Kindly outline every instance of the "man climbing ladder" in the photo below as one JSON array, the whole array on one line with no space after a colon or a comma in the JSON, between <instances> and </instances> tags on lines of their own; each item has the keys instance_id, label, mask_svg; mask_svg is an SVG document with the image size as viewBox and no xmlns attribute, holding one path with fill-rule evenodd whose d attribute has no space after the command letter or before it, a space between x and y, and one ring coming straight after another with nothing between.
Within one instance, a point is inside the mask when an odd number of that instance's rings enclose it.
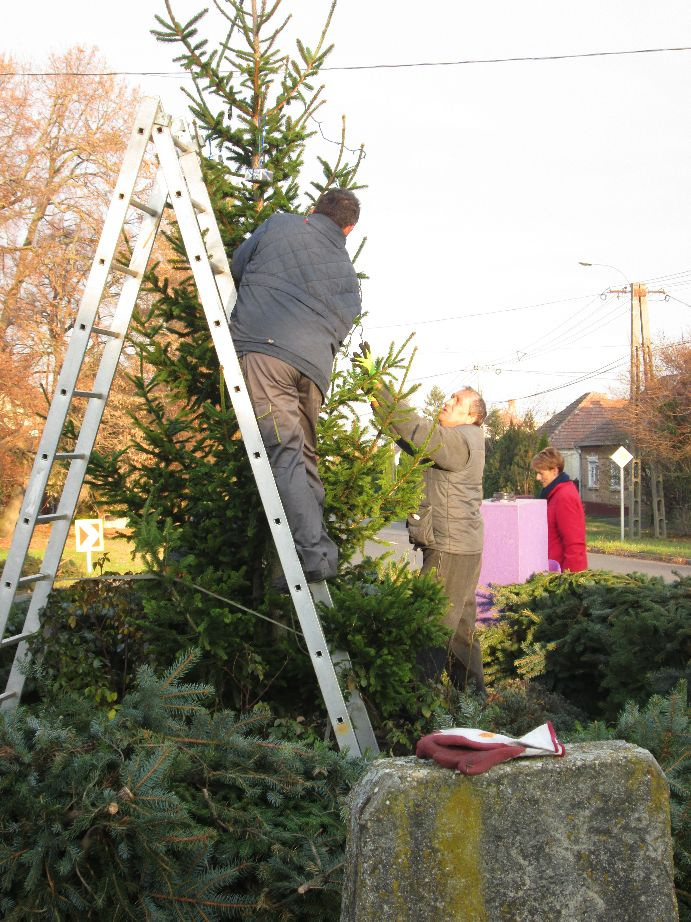
<instances>
[{"instance_id":1,"label":"man climbing ladder","mask_svg":"<svg viewBox=\"0 0 691 922\"><path fill-rule=\"evenodd\" d=\"M228 319L237 297L222 241L201 172L198 152L186 137L172 131L170 118L161 111L158 100L148 98L140 106L69 343L0 583L0 647L17 647L6 690L0 696L0 707L12 707L19 701L24 681L22 664L27 655L26 640L40 627L40 614L54 582L87 467L163 209L168 201L173 207L193 276L282 566L285 573L305 641L339 746L354 756L378 750L367 715L356 693L347 710L315 606L314 598L328 605L330 600L324 583L319 583L310 591L290 532L230 334ZM51 532L40 573L29 576L21 574L34 528L39 522L50 526ZM117 245L131 207L144 213L139 233L128 266L114 261ZM119 272L126 276L112 322L108 327L95 324L110 272ZM69 462L69 468L56 514L40 515L45 490L54 463ZM151 141L160 164L149 199L144 203L134 197L134 187ZM4 636L11 607L18 587L34 587L22 631L11 637ZM88 401L74 450L58 450L70 406L75 399ZM96 378L90 388L79 386L81 367L92 337L105 342ZM333 656L347 667L348 661L341 652Z\"/></svg>"},{"instance_id":2,"label":"man climbing ladder","mask_svg":"<svg viewBox=\"0 0 691 922\"><path fill-rule=\"evenodd\" d=\"M317 469L316 440L317 417L332 375L334 358L361 310L358 280L344 245L359 217L359 203L353 192L336 188L321 195L309 217L275 213L236 250L231 267L239 295L231 318L231 331L271 466L308 583L324 580L337 574L337 549L323 523L324 490Z\"/></svg>"}]
</instances>

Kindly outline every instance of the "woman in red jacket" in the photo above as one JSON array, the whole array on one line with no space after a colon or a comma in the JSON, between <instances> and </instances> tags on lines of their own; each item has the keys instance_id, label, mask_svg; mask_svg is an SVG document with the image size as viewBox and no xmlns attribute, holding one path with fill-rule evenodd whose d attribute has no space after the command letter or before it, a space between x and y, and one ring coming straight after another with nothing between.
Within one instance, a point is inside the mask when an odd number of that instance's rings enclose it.
<instances>
[{"instance_id":1,"label":"woman in red jacket","mask_svg":"<svg viewBox=\"0 0 691 922\"><path fill-rule=\"evenodd\" d=\"M547 500L548 539L548 558L559 562L561 569L575 572L584 570L588 568L585 543L585 514L578 492L574 484L564 472L564 459L560 452L550 447L543 450L532 459L531 466L536 472L536 477L543 487L539 497Z\"/></svg>"}]
</instances>

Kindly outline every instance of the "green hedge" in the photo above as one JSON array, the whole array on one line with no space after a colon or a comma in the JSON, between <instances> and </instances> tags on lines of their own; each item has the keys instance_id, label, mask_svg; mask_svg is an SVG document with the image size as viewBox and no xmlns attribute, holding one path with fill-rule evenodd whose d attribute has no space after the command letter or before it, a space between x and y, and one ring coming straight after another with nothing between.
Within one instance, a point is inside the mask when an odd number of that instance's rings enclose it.
<instances>
[{"instance_id":1,"label":"green hedge","mask_svg":"<svg viewBox=\"0 0 691 922\"><path fill-rule=\"evenodd\" d=\"M266 732L267 714L254 714L238 720L231 712L209 713L203 705L210 690L178 681L195 660L189 654L158 680L146 667L112 720L83 699L66 697L33 713L24 708L1 715L0 728L0 911L8 922L36 917L61 920L210 920L233 917L257 920L329 919L338 917L344 840L341 802L362 767L321 745L301 746L255 735Z\"/></svg>"},{"instance_id":2,"label":"green hedge","mask_svg":"<svg viewBox=\"0 0 691 922\"><path fill-rule=\"evenodd\" d=\"M613 721L628 699L642 704L655 693L668 691L687 672L691 653L691 577L681 578L671 584L639 574L622 575L597 571L538 575L520 585L493 587L494 605L501 613L498 620L482 632L481 640L488 678L492 681L516 677L540 679L546 687L561 694L592 718L604 717Z\"/></svg>"}]
</instances>

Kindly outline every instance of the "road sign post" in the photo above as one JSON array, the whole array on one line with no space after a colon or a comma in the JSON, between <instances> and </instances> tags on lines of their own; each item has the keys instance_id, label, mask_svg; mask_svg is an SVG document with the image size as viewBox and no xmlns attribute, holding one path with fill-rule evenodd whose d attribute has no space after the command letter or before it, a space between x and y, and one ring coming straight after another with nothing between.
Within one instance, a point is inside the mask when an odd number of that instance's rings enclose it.
<instances>
[{"instance_id":1,"label":"road sign post","mask_svg":"<svg viewBox=\"0 0 691 922\"><path fill-rule=\"evenodd\" d=\"M104 552L104 546L103 519L93 519L89 520L75 520L75 531L76 551L86 553L87 557L87 572L91 573L93 569L92 555L93 551Z\"/></svg>"},{"instance_id":2,"label":"road sign post","mask_svg":"<svg viewBox=\"0 0 691 922\"><path fill-rule=\"evenodd\" d=\"M610 457L620 468L620 518L621 540L624 541L624 519L625 515L624 508L624 469L628 463L632 460L633 456L624 446L620 446Z\"/></svg>"}]
</instances>

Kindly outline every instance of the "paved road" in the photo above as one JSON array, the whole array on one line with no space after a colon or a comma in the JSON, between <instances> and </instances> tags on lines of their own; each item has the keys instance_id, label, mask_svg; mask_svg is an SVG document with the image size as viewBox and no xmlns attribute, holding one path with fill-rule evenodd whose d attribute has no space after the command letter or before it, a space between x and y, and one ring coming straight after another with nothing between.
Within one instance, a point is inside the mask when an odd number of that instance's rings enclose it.
<instances>
[{"instance_id":1,"label":"paved road","mask_svg":"<svg viewBox=\"0 0 691 922\"><path fill-rule=\"evenodd\" d=\"M675 572L685 576L691 576L691 566L673 564L657 561L610 555L588 553L589 566L593 569L608 570L618 573L640 572L652 576L660 576L667 582L674 582L677 578ZM403 522L397 522L382 530L380 537L390 543L388 547L374 542L367 542L366 551L371 556L376 557L388 550L392 552L395 559L407 558L413 568L419 567L422 561L420 552L414 552L408 542L407 533Z\"/></svg>"}]
</instances>

